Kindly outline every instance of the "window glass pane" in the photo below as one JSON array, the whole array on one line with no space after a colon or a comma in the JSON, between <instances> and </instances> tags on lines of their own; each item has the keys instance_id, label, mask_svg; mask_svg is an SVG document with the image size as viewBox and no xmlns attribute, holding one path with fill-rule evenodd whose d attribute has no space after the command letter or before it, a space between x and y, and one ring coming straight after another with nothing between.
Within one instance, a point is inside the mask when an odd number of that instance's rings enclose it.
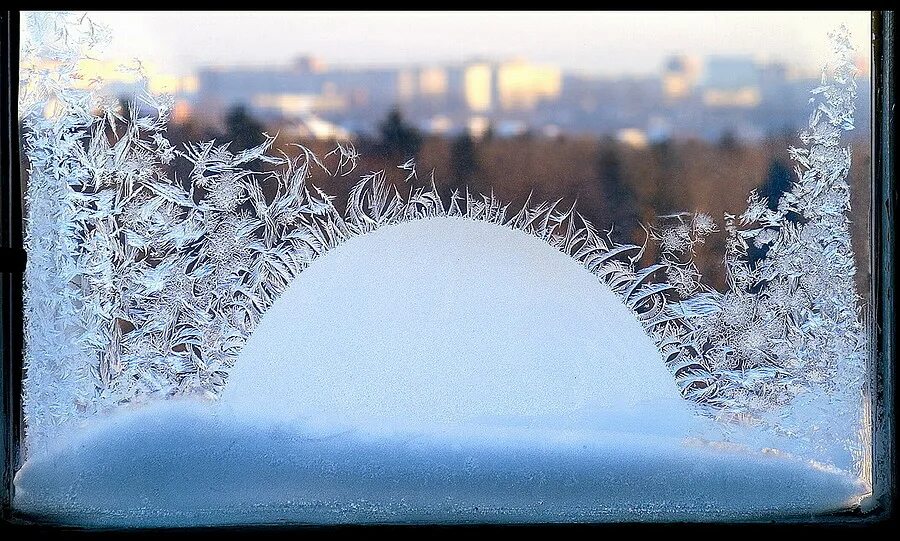
<instances>
[{"instance_id":1,"label":"window glass pane","mask_svg":"<svg viewBox=\"0 0 900 541\"><path fill-rule=\"evenodd\" d=\"M855 509L871 491L871 412L869 391L870 221L870 16L869 12L743 13L63 13L23 13L19 104L26 203L26 280L22 460L15 479L15 509L25 516L60 524L141 526L238 523L507 522L788 519Z\"/></svg>"}]
</instances>

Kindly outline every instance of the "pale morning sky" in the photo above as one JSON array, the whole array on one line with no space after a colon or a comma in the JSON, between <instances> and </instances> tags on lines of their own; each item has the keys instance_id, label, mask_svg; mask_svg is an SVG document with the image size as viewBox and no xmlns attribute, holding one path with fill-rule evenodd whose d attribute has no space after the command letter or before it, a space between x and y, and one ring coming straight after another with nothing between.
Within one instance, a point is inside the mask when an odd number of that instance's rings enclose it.
<instances>
[{"instance_id":1,"label":"pale morning sky","mask_svg":"<svg viewBox=\"0 0 900 541\"><path fill-rule=\"evenodd\" d=\"M90 16L113 27L113 41L108 50L114 57L137 58L157 65L162 72L183 74L200 64L284 64L297 54L310 53L332 64L391 64L457 61L478 57L501 59L515 57L555 64L569 70L595 74L645 74L657 71L665 55L680 52L702 56L710 54L752 54L762 59L779 59L806 69L817 69L828 55L826 33L843 22L850 28L860 54L867 57L870 29L869 12L562 12L556 13L440 12L89 12Z\"/></svg>"}]
</instances>

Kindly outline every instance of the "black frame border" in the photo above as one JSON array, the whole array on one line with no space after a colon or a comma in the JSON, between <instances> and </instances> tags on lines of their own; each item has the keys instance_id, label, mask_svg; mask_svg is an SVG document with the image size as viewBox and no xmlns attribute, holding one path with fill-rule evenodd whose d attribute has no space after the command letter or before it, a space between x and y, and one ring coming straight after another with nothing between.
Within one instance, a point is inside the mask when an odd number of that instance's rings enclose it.
<instances>
[{"instance_id":1,"label":"black frame border","mask_svg":"<svg viewBox=\"0 0 900 541\"><path fill-rule=\"evenodd\" d=\"M807 527L846 525L854 526L893 525L896 490L895 345L897 296L895 267L896 221L898 194L894 173L895 119L896 101L894 83L894 11L873 11L872 16L872 178L870 223L873 233L870 259L873 300L868 313L872 341L873 437L873 494L858 511L816 517L812 520L780 524ZM18 89L20 17L18 11L0 11L0 164L0 272L0 344L2 348L2 365L0 369L0 447L2 451L2 488L0 494L0 530L32 531L44 533L79 532L98 532L77 528L33 522L12 510L13 479L19 456L22 426L21 389L24 336L23 317L23 283L26 260L22 232L24 199L19 148ZM420 532L421 527L390 526L327 526L258 526L133 530L127 532L141 534L202 533L268 531L274 533L299 530L305 533L324 530L334 533L359 533L363 530L379 530L385 533ZM702 529L741 526L772 526L771 522L727 525L675 523L675 526L690 526ZM598 525L537 525L564 533L574 528L616 526ZM431 527L435 530L453 530L458 534L473 530L472 524L459 527ZM478 526L480 530L515 530L525 526ZM666 525L630 524L647 530Z\"/></svg>"}]
</instances>

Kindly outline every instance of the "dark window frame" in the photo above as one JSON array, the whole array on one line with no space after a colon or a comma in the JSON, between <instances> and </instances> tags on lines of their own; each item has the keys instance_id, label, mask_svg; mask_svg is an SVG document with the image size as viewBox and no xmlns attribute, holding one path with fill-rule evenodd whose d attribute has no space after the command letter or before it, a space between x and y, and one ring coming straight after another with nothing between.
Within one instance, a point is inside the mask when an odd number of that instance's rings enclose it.
<instances>
[{"instance_id":1,"label":"dark window frame","mask_svg":"<svg viewBox=\"0 0 900 541\"><path fill-rule=\"evenodd\" d=\"M870 226L873 233L870 254L873 300L869 309L873 394L873 493L858 510L812 518L813 525L886 525L893 522L896 487L895 349L896 319L895 231L898 194L894 174L894 115L896 104L894 84L894 11L873 11L872 18L872 173ZM26 260L22 232L23 191L19 148L18 95L19 43L19 11L2 11L0 15L0 116L0 204L2 211L0 222L0 269L2 273L0 317L2 351L0 417L0 447L3 453L0 522L1 529L57 531L71 528L31 522L15 513L12 504L14 471L19 462L19 444L22 434L21 394L23 353L23 276ZM252 526L237 528L243 531L266 527ZM345 531L356 531L359 527L337 527ZM201 528L214 531L232 528ZM277 526L278 531L291 527ZM555 525L566 530L573 527Z\"/></svg>"}]
</instances>

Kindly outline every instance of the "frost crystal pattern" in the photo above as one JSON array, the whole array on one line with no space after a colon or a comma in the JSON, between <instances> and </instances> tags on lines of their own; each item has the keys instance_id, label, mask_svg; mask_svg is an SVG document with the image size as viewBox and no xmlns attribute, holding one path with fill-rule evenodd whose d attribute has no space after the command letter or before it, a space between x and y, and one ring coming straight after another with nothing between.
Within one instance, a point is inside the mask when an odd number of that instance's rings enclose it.
<instances>
[{"instance_id":1,"label":"frost crystal pattern","mask_svg":"<svg viewBox=\"0 0 900 541\"><path fill-rule=\"evenodd\" d=\"M704 286L690 255L718 226L708 214L669 215L650 234L660 247L661 261L644 269L635 265L644 248L614 242L571 207L555 202L527 203L517 210L489 195L454 192L445 200L432 179L422 183L412 160L398 166L410 191L403 195L382 170L364 175L350 188L346 211L338 211L331 197L312 185L313 174L351 175L359 158L351 143L343 143L321 159L302 147L296 158L271 152L273 137L253 149L234 149L228 143L198 142L175 148L166 140L169 101L147 94L123 108L79 84L77 62L107 34L87 19L67 14L33 14L27 21L20 83L29 179L27 194L26 350L25 411L28 449L45 445L58 430L112 406L180 394L217 398L242 347L269 306L311 261L346 240L386 225L434 216L456 216L498 224L532 234L571 256L621 297L655 340L684 395L722 419L752 422L826 446L838 442L860 453L858 416L864 388L866 347L853 280L854 268L847 220L850 149L841 145L841 132L853 128L855 81L846 29L833 35L838 58L814 93L815 109L801 137L804 147L790 149L799 180L776 202L766 202L753 192L742 216L726 216L728 291L719 293ZM766 258L752 265L745 254L748 244L768 247ZM173 163L184 159L193 166L188 178L176 178Z\"/></svg>"},{"instance_id":2,"label":"frost crystal pattern","mask_svg":"<svg viewBox=\"0 0 900 541\"><path fill-rule=\"evenodd\" d=\"M842 145L841 132L853 129L856 94L855 69L848 31L843 27L831 35L835 60L823 71L822 84L811 91L813 110L799 140L806 146L789 149L797 178L790 190L774 201L762 198L753 190L748 199L748 208L739 216L725 215L725 229L728 235L724 261L729 289L723 293L701 293L689 298L712 302L711 310L697 318L685 318L683 326L666 330L657 340L669 354L687 396L715 407L717 414L767 426L776 432L809 441L815 451L839 444L854 453L859 468L865 460L865 431L860 414L865 408L867 345L858 296L854 284L855 269L847 215L850 204L849 176L851 147ZM715 226L707 215L699 214L692 217L677 216L678 222L653 231L662 250L662 262L669 267L669 281L684 295L696 290L698 274L689 256ZM766 251L762 259L753 263L747 255L749 245Z\"/></svg>"}]
</instances>

